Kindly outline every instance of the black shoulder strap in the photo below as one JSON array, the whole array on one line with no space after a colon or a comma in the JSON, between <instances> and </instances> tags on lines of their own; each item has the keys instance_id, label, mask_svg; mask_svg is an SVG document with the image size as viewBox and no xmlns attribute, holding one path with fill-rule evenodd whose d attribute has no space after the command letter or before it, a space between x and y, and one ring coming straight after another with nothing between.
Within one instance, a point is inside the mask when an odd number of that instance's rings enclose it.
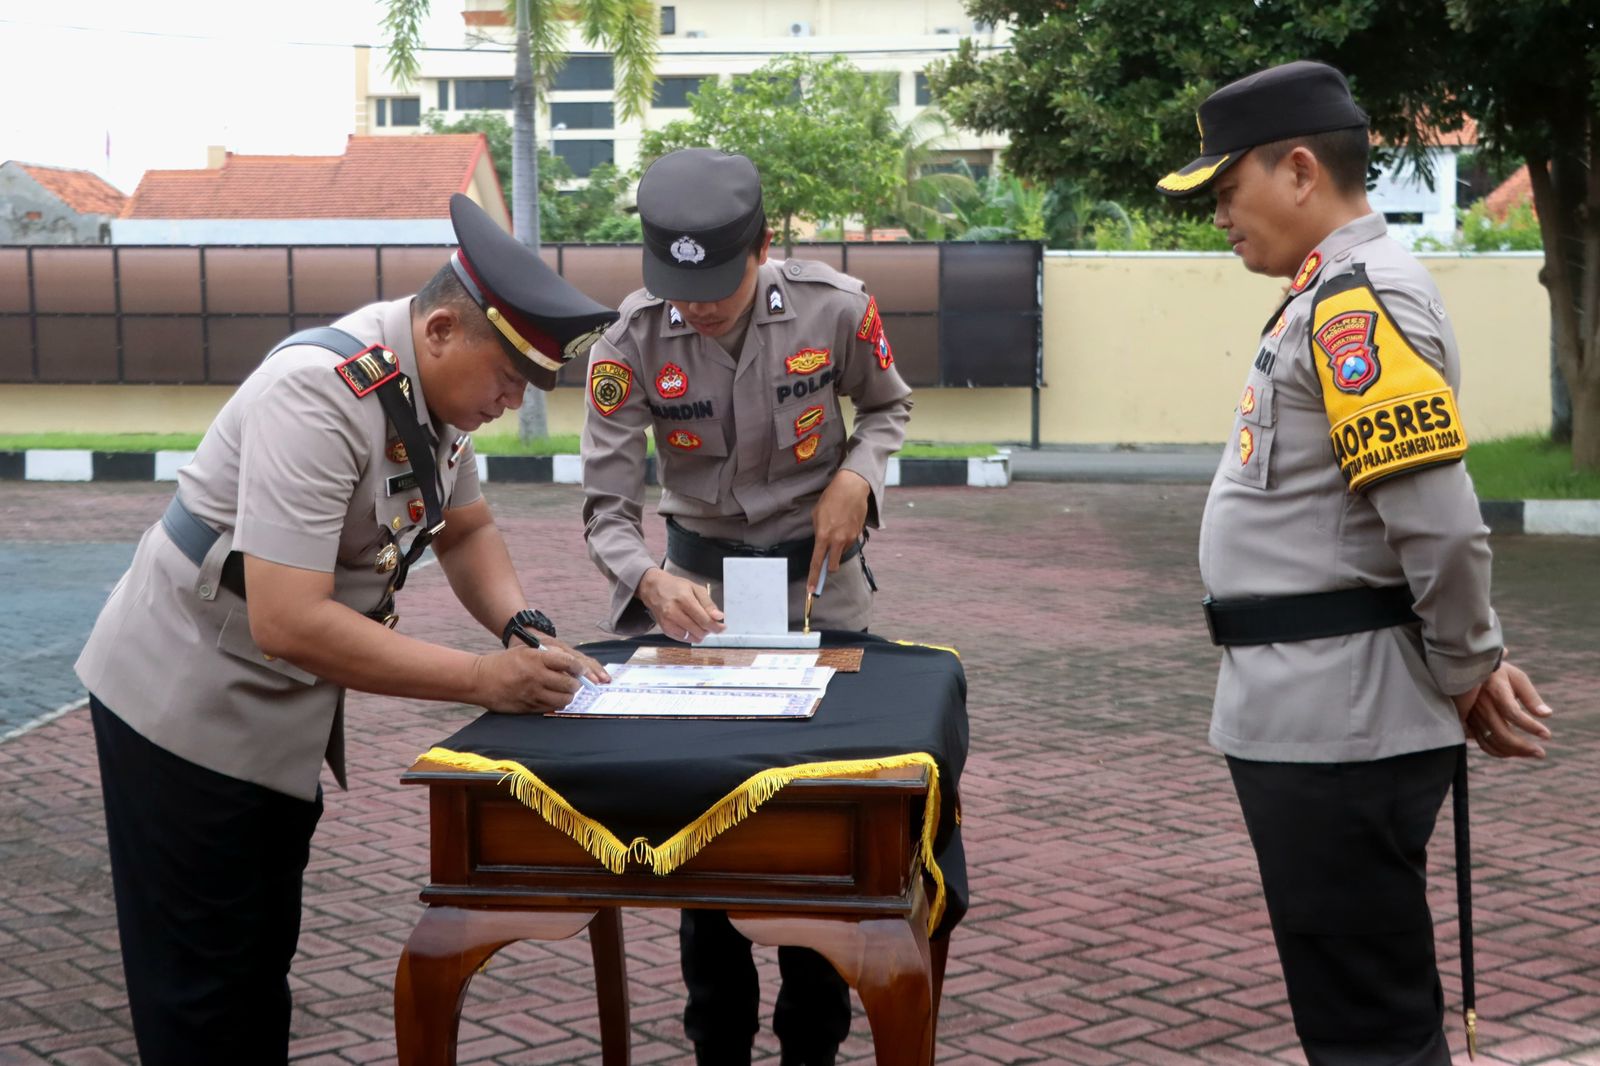
<instances>
[{"instance_id":1,"label":"black shoulder strap","mask_svg":"<svg viewBox=\"0 0 1600 1066\"><path fill-rule=\"evenodd\" d=\"M426 527L414 539L394 584L396 590L403 584L405 571L422 553L430 542L444 527L439 476L432 443L417 417L409 381L394 362L394 354L378 345L368 345L345 331L332 327L316 327L297 332L282 341L268 353L268 357L290 345L308 345L321 347L343 357L343 361L335 370L358 397L375 391L388 419L404 444L424 502ZM382 362L368 354L380 350L385 354Z\"/></svg>"}]
</instances>

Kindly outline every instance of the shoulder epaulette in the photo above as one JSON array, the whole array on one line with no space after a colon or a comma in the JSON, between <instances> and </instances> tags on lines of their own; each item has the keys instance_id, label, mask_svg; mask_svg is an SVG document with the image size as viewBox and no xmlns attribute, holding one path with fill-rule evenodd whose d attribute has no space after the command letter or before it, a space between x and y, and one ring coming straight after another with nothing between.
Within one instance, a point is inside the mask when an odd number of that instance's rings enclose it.
<instances>
[{"instance_id":1,"label":"shoulder epaulette","mask_svg":"<svg viewBox=\"0 0 1600 1066\"><path fill-rule=\"evenodd\" d=\"M373 345L336 365L335 370L357 397L364 397L401 374L397 358L391 350L381 345Z\"/></svg>"},{"instance_id":2,"label":"shoulder epaulette","mask_svg":"<svg viewBox=\"0 0 1600 1066\"><path fill-rule=\"evenodd\" d=\"M859 279L841 272L824 263L817 261L796 259L787 261L782 270L785 279L792 282L802 282L823 283L849 293L859 293L864 291L864 283Z\"/></svg>"},{"instance_id":3,"label":"shoulder epaulette","mask_svg":"<svg viewBox=\"0 0 1600 1066\"><path fill-rule=\"evenodd\" d=\"M607 329L605 337L614 343L628 328L631 322L641 314L654 307L658 307L665 302L662 298L655 296L646 289L641 288L629 294L618 307L619 318Z\"/></svg>"}]
</instances>

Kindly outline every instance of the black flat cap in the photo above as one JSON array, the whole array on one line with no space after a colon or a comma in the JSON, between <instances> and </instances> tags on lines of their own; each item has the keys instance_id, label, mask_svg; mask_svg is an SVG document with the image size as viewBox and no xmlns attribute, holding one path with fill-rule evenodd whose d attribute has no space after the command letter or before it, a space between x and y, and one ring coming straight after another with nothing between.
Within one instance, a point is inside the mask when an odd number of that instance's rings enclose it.
<instances>
[{"instance_id":1,"label":"black flat cap","mask_svg":"<svg viewBox=\"0 0 1600 1066\"><path fill-rule=\"evenodd\" d=\"M619 314L578 291L544 263L537 252L507 233L467 196L457 193L450 198L450 215L459 246L450 263L466 291L483 309L514 365L532 384L547 391L555 387L559 371L569 361L585 353Z\"/></svg>"},{"instance_id":2,"label":"black flat cap","mask_svg":"<svg viewBox=\"0 0 1600 1066\"><path fill-rule=\"evenodd\" d=\"M1159 191L1174 198L1198 194L1253 147L1291 138L1368 125L1368 116L1355 104L1343 73L1326 64L1301 60L1263 70L1222 87L1200 104L1197 117L1202 142L1200 156L1178 171L1167 174L1156 184Z\"/></svg>"},{"instance_id":3,"label":"black flat cap","mask_svg":"<svg viewBox=\"0 0 1600 1066\"><path fill-rule=\"evenodd\" d=\"M656 160L643 175L636 195L643 236L643 276L647 289L656 296L678 301L713 302L732 295L743 277L747 252L765 224L759 173L745 156L698 148L675 151Z\"/></svg>"}]
</instances>

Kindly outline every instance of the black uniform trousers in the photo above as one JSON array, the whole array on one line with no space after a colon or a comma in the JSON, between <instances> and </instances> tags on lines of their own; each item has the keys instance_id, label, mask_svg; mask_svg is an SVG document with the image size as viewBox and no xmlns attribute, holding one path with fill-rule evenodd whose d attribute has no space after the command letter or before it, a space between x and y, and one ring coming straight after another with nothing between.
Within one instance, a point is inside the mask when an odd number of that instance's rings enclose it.
<instances>
[{"instance_id":1,"label":"black uniform trousers","mask_svg":"<svg viewBox=\"0 0 1600 1066\"><path fill-rule=\"evenodd\" d=\"M297 943L301 917L301 883L322 801L308 802L198 766L148 741L92 696L90 704L100 764L113 883L126 984L140 1058L144 1066L193 1066L198 1063L227 1063L231 1066L283 1066L287 1059L291 1007L287 976Z\"/></svg>"},{"instance_id":2,"label":"black uniform trousers","mask_svg":"<svg viewBox=\"0 0 1600 1066\"><path fill-rule=\"evenodd\" d=\"M1311 1066L1449 1066L1450 1056L1443 1032L1443 996L1435 957L1432 918L1425 893L1426 849L1463 748L1456 746L1365 762L1337 763L1273 763L1227 758L1260 869L1263 888L1296 1028Z\"/></svg>"},{"instance_id":3,"label":"black uniform trousers","mask_svg":"<svg viewBox=\"0 0 1600 1066\"><path fill-rule=\"evenodd\" d=\"M724 911L686 909L681 912L680 939L682 968L689 995L684 1017L686 1035L696 1046L698 1066L749 1066L753 1039L759 1028L759 984L750 941L735 929ZM823 956L807 948L779 947L778 954L781 982L774 1011L773 1028L781 1043L785 1066L829 1066L852 1023L849 985Z\"/></svg>"}]
</instances>

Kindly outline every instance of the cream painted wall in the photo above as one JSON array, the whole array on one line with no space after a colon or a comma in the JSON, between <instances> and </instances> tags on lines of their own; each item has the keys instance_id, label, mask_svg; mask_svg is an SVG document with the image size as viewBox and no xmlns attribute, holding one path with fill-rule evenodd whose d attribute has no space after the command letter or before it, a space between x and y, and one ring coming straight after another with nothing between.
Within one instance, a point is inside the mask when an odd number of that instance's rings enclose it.
<instances>
[{"instance_id":1,"label":"cream painted wall","mask_svg":"<svg viewBox=\"0 0 1600 1066\"><path fill-rule=\"evenodd\" d=\"M1051 254L1045 258L1045 380L1041 398L1041 441L1048 444L1206 443L1222 441L1255 350L1259 330L1277 305L1283 282L1250 275L1227 255ZM1548 312L1544 291L1537 280L1540 256L1426 257L1455 325L1463 357L1462 410L1469 431L1478 439L1539 430L1548 424ZM0 385L0 433L63 431L96 432L195 432L203 430L230 393L228 388L191 386L58 386ZM911 440L1027 442L1030 423L1029 390L929 389L918 393L909 432ZM584 392L565 388L548 397L551 431L576 434L582 427ZM515 434L516 416L510 413L486 431Z\"/></svg>"}]
</instances>

